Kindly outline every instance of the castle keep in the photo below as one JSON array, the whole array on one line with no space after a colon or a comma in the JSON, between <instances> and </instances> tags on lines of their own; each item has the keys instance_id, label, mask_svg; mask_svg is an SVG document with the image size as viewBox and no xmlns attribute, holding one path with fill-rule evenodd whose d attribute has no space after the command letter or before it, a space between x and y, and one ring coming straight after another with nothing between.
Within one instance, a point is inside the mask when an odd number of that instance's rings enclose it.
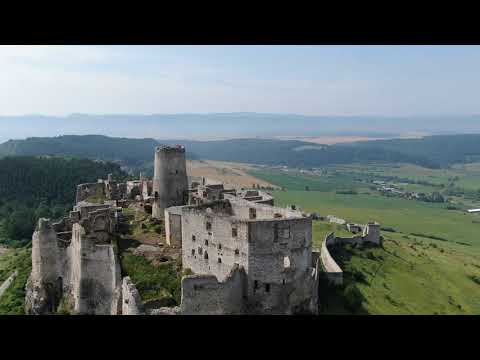
<instances>
[{"instance_id":1,"label":"castle keep","mask_svg":"<svg viewBox=\"0 0 480 360\"><path fill-rule=\"evenodd\" d=\"M154 201L152 207L152 217L159 219L163 217L165 209L171 206L182 205L186 204L188 193L188 182L186 169L185 148L179 145L177 146L161 146L156 148L155 153L154 170L153 189Z\"/></svg>"}]
</instances>

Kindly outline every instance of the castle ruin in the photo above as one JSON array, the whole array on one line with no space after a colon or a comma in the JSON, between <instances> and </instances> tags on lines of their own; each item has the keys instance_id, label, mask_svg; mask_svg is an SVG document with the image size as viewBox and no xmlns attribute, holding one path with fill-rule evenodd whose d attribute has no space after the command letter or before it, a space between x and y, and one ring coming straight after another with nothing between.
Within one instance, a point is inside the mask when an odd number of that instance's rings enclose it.
<instances>
[{"instance_id":1,"label":"castle ruin","mask_svg":"<svg viewBox=\"0 0 480 360\"><path fill-rule=\"evenodd\" d=\"M78 185L75 206L68 216L55 223L47 219L40 219L32 238L32 271L27 284L26 311L30 314L53 314L61 303L75 314L140 314L163 315L190 314L281 314L318 313L318 278L325 270L328 254L312 249L312 216L295 207L275 208L273 196L263 191L243 189L225 189L223 184L209 182L204 179L189 186L186 170L185 150L184 146L160 146L155 149L154 176L153 181L143 178L123 183L117 182L112 177L92 183ZM180 249L183 270L189 270L181 279L181 301L179 306L145 309L135 285L128 276L122 279L117 241L124 209L129 206L141 207L154 218L165 223L165 246ZM362 235L350 241L363 241L378 242L379 233L378 223L366 225ZM101 203L93 203L93 199L102 199Z\"/></svg>"}]
</instances>

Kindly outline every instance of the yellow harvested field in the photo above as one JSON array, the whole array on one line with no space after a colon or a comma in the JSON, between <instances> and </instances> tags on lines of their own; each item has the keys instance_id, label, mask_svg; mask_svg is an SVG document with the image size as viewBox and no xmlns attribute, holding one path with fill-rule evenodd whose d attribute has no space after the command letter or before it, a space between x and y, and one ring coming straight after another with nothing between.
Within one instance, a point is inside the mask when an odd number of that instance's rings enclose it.
<instances>
[{"instance_id":1,"label":"yellow harvested field","mask_svg":"<svg viewBox=\"0 0 480 360\"><path fill-rule=\"evenodd\" d=\"M255 184L266 187L278 188L278 186L269 183L248 174L247 171L253 167L252 165L246 164L226 162L206 160L187 160L187 172L189 176L198 178L205 177L211 180L222 182L228 187L234 188L251 187Z\"/></svg>"},{"instance_id":2,"label":"yellow harvested field","mask_svg":"<svg viewBox=\"0 0 480 360\"><path fill-rule=\"evenodd\" d=\"M348 143L360 141L385 140L395 138L420 138L427 134L419 133L411 133L392 137L359 136L333 135L328 135L312 137L304 136L282 136L277 138L281 140L295 140L313 143L317 144L332 145L340 143Z\"/></svg>"}]
</instances>

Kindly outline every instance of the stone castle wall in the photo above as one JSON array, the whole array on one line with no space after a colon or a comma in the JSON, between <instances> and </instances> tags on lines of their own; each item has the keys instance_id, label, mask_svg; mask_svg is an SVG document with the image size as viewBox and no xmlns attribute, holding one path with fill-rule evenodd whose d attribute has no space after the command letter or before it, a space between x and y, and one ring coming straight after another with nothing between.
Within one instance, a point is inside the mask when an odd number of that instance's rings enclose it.
<instances>
[{"instance_id":1,"label":"stone castle wall","mask_svg":"<svg viewBox=\"0 0 480 360\"><path fill-rule=\"evenodd\" d=\"M36 314L45 314L54 313L62 298L72 304L74 314L118 314L119 310L121 294L120 283L120 268L115 246L108 240L114 229L115 220L110 209L102 209L94 211L72 225L71 240L64 240L57 234L49 221L45 219L40 219L38 227L32 238L32 272L27 286L26 307L27 313Z\"/></svg>"},{"instance_id":2,"label":"stone castle wall","mask_svg":"<svg viewBox=\"0 0 480 360\"><path fill-rule=\"evenodd\" d=\"M231 269L240 265L246 273L244 306L247 313L292 313L306 309L313 311L318 300L316 263L312 260L312 248L311 217L305 217L298 211L270 207L241 200L218 202L195 207L185 207L182 211L182 260L184 268L189 268L196 274L213 276L222 284L230 275ZM256 210L255 219L250 219L252 208Z\"/></svg>"},{"instance_id":3,"label":"stone castle wall","mask_svg":"<svg viewBox=\"0 0 480 360\"><path fill-rule=\"evenodd\" d=\"M203 212L194 208L183 210L182 221L182 263L184 268L189 268L196 274L215 275L220 281L224 281L229 274L233 266L237 264L247 268L248 241L247 224L227 216L221 216L207 215ZM207 227L209 223L210 228Z\"/></svg>"},{"instance_id":4,"label":"stone castle wall","mask_svg":"<svg viewBox=\"0 0 480 360\"><path fill-rule=\"evenodd\" d=\"M181 247L182 243L182 222L181 209L178 207L171 207L166 209L165 208L164 217L165 229L165 233L166 241L167 245L172 246Z\"/></svg>"},{"instance_id":5,"label":"stone castle wall","mask_svg":"<svg viewBox=\"0 0 480 360\"><path fill-rule=\"evenodd\" d=\"M242 268L235 266L230 272L223 282L219 282L215 276L211 275L193 275L182 278L182 292L181 313L185 315L212 315L241 314L245 312L243 299L246 291L246 275Z\"/></svg>"},{"instance_id":6,"label":"stone castle wall","mask_svg":"<svg viewBox=\"0 0 480 360\"><path fill-rule=\"evenodd\" d=\"M343 284L343 272L342 270L335 261L328 250L328 246L331 246L335 244L335 240L336 238L334 233L329 233L326 237L322 244L321 251L321 258L322 266L328 280L335 285L339 285Z\"/></svg>"},{"instance_id":7,"label":"stone castle wall","mask_svg":"<svg viewBox=\"0 0 480 360\"><path fill-rule=\"evenodd\" d=\"M368 223L365 227L362 235L359 235L351 237L338 237L333 233L328 234L322 244L321 253L321 260L323 269L329 281L335 285L339 285L343 284L343 272L339 265L335 261L331 255L328 248L337 244L341 245L348 244L355 245L368 243L377 245L381 245L380 226L378 223Z\"/></svg>"},{"instance_id":8,"label":"stone castle wall","mask_svg":"<svg viewBox=\"0 0 480 360\"><path fill-rule=\"evenodd\" d=\"M124 277L122 283L122 315L140 315L145 314L144 308L138 291L135 285L131 281L130 277Z\"/></svg>"},{"instance_id":9,"label":"stone castle wall","mask_svg":"<svg viewBox=\"0 0 480 360\"><path fill-rule=\"evenodd\" d=\"M84 201L88 198L93 196L96 197L101 197L105 196L105 186L103 182L99 182L95 183L89 183L81 184L77 186L76 199L76 203L78 203L82 201Z\"/></svg>"}]
</instances>

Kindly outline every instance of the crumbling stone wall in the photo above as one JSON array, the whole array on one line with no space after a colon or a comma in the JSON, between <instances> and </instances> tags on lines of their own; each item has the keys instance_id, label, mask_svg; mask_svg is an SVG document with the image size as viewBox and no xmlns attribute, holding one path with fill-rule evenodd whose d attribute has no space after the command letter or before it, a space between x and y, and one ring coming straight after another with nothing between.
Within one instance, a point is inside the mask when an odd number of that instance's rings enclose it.
<instances>
[{"instance_id":1,"label":"crumbling stone wall","mask_svg":"<svg viewBox=\"0 0 480 360\"><path fill-rule=\"evenodd\" d=\"M40 218L38 227L32 238L32 272L27 284L26 311L31 314L49 314L55 312L61 299L65 298L73 304L73 312L80 314L116 314L120 312L120 300L121 296L120 279L120 268L115 246L111 243L110 238L115 230L116 219L114 215L114 209L97 209L80 218L79 222L73 223L70 242L58 236L49 220Z\"/></svg>"},{"instance_id":2,"label":"crumbling stone wall","mask_svg":"<svg viewBox=\"0 0 480 360\"><path fill-rule=\"evenodd\" d=\"M260 313L279 313L316 312L317 295L315 291L317 280L315 266L312 261L311 224L311 218L301 218L273 220L260 220L249 223L248 292L249 301L255 305L252 311Z\"/></svg>"},{"instance_id":3,"label":"crumbling stone wall","mask_svg":"<svg viewBox=\"0 0 480 360\"><path fill-rule=\"evenodd\" d=\"M275 208L242 200L236 201L221 201L200 206L190 206L182 208L182 260L184 268L190 268L197 275L213 275L221 284L226 280L235 266L241 266L246 273L244 309L247 313L277 313L316 312L318 301L318 275L316 265L312 260L311 219L299 212L287 209ZM257 209L256 217L251 217L251 208Z\"/></svg>"},{"instance_id":4,"label":"crumbling stone wall","mask_svg":"<svg viewBox=\"0 0 480 360\"><path fill-rule=\"evenodd\" d=\"M143 305L138 291L135 285L131 281L130 277L124 277L122 283L122 315L141 315L145 313Z\"/></svg>"},{"instance_id":5,"label":"crumbling stone wall","mask_svg":"<svg viewBox=\"0 0 480 360\"><path fill-rule=\"evenodd\" d=\"M99 182L95 183L89 183L81 184L77 186L76 199L76 203L78 203L85 200L90 197L94 196L95 197L101 197L105 196L105 187L103 183L104 182Z\"/></svg>"},{"instance_id":6,"label":"crumbling stone wall","mask_svg":"<svg viewBox=\"0 0 480 360\"><path fill-rule=\"evenodd\" d=\"M166 241L167 245L172 246L181 247L182 243L182 222L181 207L171 207L166 209L165 210L164 220L165 226L165 231Z\"/></svg>"},{"instance_id":7,"label":"crumbling stone wall","mask_svg":"<svg viewBox=\"0 0 480 360\"><path fill-rule=\"evenodd\" d=\"M187 315L213 315L236 314L241 314L245 312L244 305L244 298L246 294L246 275L244 269L236 265L230 272L223 282L219 282L215 276L211 275L195 275L187 276L182 279L182 290L181 313Z\"/></svg>"},{"instance_id":8,"label":"crumbling stone wall","mask_svg":"<svg viewBox=\"0 0 480 360\"><path fill-rule=\"evenodd\" d=\"M182 212L182 263L184 268L189 268L196 274L215 275L219 281L224 281L235 264L248 268L248 262L247 258L248 250L248 228L246 223L227 215L219 216L213 213L205 213L202 208L194 207L185 207Z\"/></svg>"}]
</instances>

